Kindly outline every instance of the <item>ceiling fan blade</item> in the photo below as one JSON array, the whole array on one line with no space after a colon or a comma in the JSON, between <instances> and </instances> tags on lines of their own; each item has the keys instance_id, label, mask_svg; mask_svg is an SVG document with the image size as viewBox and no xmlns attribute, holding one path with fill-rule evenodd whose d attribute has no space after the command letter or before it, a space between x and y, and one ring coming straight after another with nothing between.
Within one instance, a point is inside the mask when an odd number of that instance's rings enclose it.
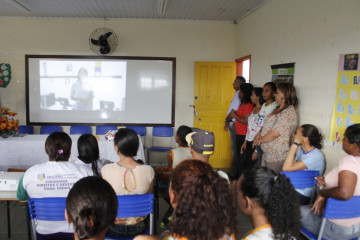
<instances>
[{"instance_id":1,"label":"ceiling fan blade","mask_svg":"<svg viewBox=\"0 0 360 240\"><path fill-rule=\"evenodd\" d=\"M104 46L103 45L100 49L100 53L103 54L108 54L110 51L110 46L108 45Z\"/></svg>"},{"instance_id":2,"label":"ceiling fan blade","mask_svg":"<svg viewBox=\"0 0 360 240\"><path fill-rule=\"evenodd\" d=\"M91 42L93 45L100 46L100 41L99 40L91 39Z\"/></svg>"},{"instance_id":3,"label":"ceiling fan blade","mask_svg":"<svg viewBox=\"0 0 360 240\"><path fill-rule=\"evenodd\" d=\"M104 37L106 38L104 39L106 39L114 33L111 32L107 32L109 33L106 33Z\"/></svg>"}]
</instances>

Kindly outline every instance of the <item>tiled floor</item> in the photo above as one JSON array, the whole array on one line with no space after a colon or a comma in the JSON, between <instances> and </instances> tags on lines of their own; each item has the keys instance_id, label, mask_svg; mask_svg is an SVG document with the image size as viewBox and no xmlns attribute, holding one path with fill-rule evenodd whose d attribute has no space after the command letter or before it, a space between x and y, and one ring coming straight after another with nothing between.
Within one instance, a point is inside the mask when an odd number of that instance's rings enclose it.
<instances>
[{"instance_id":1,"label":"tiled floor","mask_svg":"<svg viewBox=\"0 0 360 240\"><path fill-rule=\"evenodd\" d=\"M25 209L20 207L18 204L11 208L11 238L8 238L7 233L6 207L6 202L0 202L0 240L27 240L27 233L25 213ZM252 228L250 219L243 215L237 208L238 214L238 228L239 232L236 237L236 239L240 239ZM160 222L168 207L167 203L162 199L160 199L160 211L159 218L156 219L157 233L159 234L164 230L160 228ZM302 237L301 239L306 239Z\"/></svg>"}]
</instances>

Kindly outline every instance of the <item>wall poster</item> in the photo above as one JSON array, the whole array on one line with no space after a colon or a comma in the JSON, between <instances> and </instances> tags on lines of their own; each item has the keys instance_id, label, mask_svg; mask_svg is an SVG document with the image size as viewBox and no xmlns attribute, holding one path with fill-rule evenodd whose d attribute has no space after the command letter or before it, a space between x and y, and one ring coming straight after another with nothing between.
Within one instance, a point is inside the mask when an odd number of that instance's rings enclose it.
<instances>
[{"instance_id":1,"label":"wall poster","mask_svg":"<svg viewBox=\"0 0 360 240\"><path fill-rule=\"evenodd\" d=\"M283 64L271 65L272 73L272 82L279 83L292 83L293 85L294 79L294 73L295 63L286 63L288 64Z\"/></svg>"},{"instance_id":2,"label":"wall poster","mask_svg":"<svg viewBox=\"0 0 360 240\"><path fill-rule=\"evenodd\" d=\"M330 139L333 145L340 145L346 128L351 125L355 123L360 123L360 103L359 99L360 89L360 71L358 57L359 59L359 53L355 53L351 54L340 54L337 78L337 83L335 105L334 103L332 122L331 126Z\"/></svg>"}]
</instances>

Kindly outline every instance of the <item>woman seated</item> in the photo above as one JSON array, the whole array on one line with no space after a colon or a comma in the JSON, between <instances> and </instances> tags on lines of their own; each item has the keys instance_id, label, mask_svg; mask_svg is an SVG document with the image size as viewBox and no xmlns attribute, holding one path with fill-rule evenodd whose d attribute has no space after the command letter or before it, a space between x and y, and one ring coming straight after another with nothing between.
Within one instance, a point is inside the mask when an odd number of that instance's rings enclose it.
<instances>
[{"instance_id":1,"label":"woman seated","mask_svg":"<svg viewBox=\"0 0 360 240\"><path fill-rule=\"evenodd\" d=\"M66 219L69 223L73 223L74 229L74 238L82 240L103 240L108 229L114 221L116 217L118 205L117 197L114 191L108 182L99 177L93 176L86 177L76 182L70 191L66 200L66 208L65 215Z\"/></svg>"},{"instance_id":2,"label":"woman seated","mask_svg":"<svg viewBox=\"0 0 360 240\"><path fill-rule=\"evenodd\" d=\"M46 152L49 157L49 161L44 163L35 165L28 169L20 180L17 191L17 198L21 201L25 201L31 198L64 197L66 197L72 186L80 179L87 176L90 176L94 173L86 166L68 162L70 156L72 141L69 135L63 132L54 132L47 137L45 144L45 148ZM36 232L38 240L42 240L46 239L53 240L61 240L72 239L74 238L72 226L64 221L50 221L36 220Z\"/></svg>"},{"instance_id":3,"label":"woman seated","mask_svg":"<svg viewBox=\"0 0 360 240\"><path fill-rule=\"evenodd\" d=\"M277 175L272 170L265 168L254 167L245 171L238 181L238 201L240 209L243 213L251 218L254 229L245 235L243 239L248 240L270 240L274 239L281 240L286 240L297 239L300 229L300 214L296 196L296 192L289 180L283 175Z\"/></svg>"},{"instance_id":4,"label":"woman seated","mask_svg":"<svg viewBox=\"0 0 360 240\"><path fill-rule=\"evenodd\" d=\"M174 212L171 220L169 223L167 235L164 239L175 240L195 239L199 240L216 239L228 240L235 238L232 234L236 232L236 212L232 195L229 191L229 187L227 181L218 175L209 164L196 160L187 160L180 163L173 171L169 189L170 201L174 209ZM145 239L160 239L156 237L140 236L136 240Z\"/></svg>"},{"instance_id":5,"label":"woman seated","mask_svg":"<svg viewBox=\"0 0 360 240\"><path fill-rule=\"evenodd\" d=\"M84 134L79 137L77 144L78 154L79 154L78 159L74 162L77 163L83 164L82 163L90 165L93 172L95 176L100 176L100 168L106 164L112 163L111 161L103 159L100 159L99 152L99 148L97 139L91 134Z\"/></svg>"},{"instance_id":6,"label":"woman seated","mask_svg":"<svg viewBox=\"0 0 360 240\"><path fill-rule=\"evenodd\" d=\"M312 207L308 206L301 206L302 225L308 230L314 234L318 234L322 219L319 215L323 213L327 197L342 200L347 200L355 196L360 196L360 185L357 179L360 178L360 124L354 124L346 129L343 140L343 149L348 155L343 158L339 161L339 164L330 171L325 178L320 176L318 179L318 184L320 188L325 187L325 189L320 190L317 198ZM351 239L360 235L360 217L356 218L342 219L329 219L326 223L324 229L323 238L330 239Z\"/></svg>"},{"instance_id":7,"label":"woman seated","mask_svg":"<svg viewBox=\"0 0 360 240\"><path fill-rule=\"evenodd\" d=\"M283 167L283 171L287 171L310 170L314 170L319 171L320 176L323 175L325 167L325 160L323 155L320 150L322 146L321 143L322 137L317 128L310 124L305 124L300 127L297 130L294 141L291 147L288 155L284 163ZM312 186L311 188L300 189L296 189L300 205L305 205L310 204L311 197L313 190Z\"/></svg>"},{"instance_id":8,"label":"woman seated","mask_svg":"<svg viewBox=\"0 0 360 240\"><path fill-rule=\"evenodd\" d=\"M121 128L116 132L114 139L114 147L121 160L112 164L108 164L101 168L101 174L104 179L110 183L117 195L128 195L149 193L153 191L153 187L154 171L152 167L147 165L142 165L133 159L137 154L139 143L139 138L134 130L127 128ZM117 218L114 225L113 223L108 232L109 237L118 237L136 235L143 233L149 228L148 218L145 215L144 217L128 218L123 219Z\"/></svg>"}]
</instances>

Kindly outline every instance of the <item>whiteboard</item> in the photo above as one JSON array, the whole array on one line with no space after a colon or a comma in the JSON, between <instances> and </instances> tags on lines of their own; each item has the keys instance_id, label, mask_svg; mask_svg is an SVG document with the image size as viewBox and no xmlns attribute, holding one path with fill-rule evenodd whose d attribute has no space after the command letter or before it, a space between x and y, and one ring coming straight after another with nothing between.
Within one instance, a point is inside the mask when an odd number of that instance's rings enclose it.
<instances>
[{"instance_id":1,"label":"whiteboard","mask_svg":"<svg viewBox=\"0 0 360 240\"><path fill-rule=\"evenodd\" d=\"M148 126L165 125L174 126L175 86L176 58L146 57L121 57L46 55L26 55L26 116L28 125L44 125L48 124L65 125L143 125Z\"/></svg>"}]
</instances>

